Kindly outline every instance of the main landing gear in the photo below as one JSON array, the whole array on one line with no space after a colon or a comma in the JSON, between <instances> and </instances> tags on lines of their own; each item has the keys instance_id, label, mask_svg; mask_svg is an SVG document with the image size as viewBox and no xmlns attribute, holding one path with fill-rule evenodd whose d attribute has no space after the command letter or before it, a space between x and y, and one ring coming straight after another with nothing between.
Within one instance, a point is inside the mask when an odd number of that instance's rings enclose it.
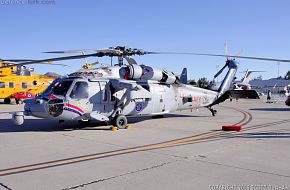
<instances>
[{"instance_id":1,"label":"main landing gear","mask_svg":"<svg viewBox=\"0 0 290 190\"><path fill-rule=\"evenodd\" d=\"M207 108L211 111L213 117L214 116L217 114L217 110L213 109L210 107Z\"/></svg>"},{"instance_id":2,"label":"main landing gear","mask_svg":"<svg viewBox=\"0 0 290 190\"><path fill-rule=\"evenodd\" d=\"M11 103L11 99L9 98L5 98L4 101L5 104L10 104Z\"/></svg>"},{"instance_id":3,"label":"main landing gear","mask_svg":"<svg viewBox=\"0 0 290 190\"><path fill-rule=\"evenodd\" d=\"M16 105L17 104L22 104L23 102L23 100L21 99L15 98Z\"/></svg>"},{"instance_id":4,"label":"main landing gear","mask_svg":"<svg viewBox=\"0 0 290 190\"><path fill-rule=\"evenodd\" d=\"M127 126L127 121L128 123L126 116L122 115L118 115L114 118L113 122L113 125L119 129L125 129Z\"/></svg>"}]
</instances>

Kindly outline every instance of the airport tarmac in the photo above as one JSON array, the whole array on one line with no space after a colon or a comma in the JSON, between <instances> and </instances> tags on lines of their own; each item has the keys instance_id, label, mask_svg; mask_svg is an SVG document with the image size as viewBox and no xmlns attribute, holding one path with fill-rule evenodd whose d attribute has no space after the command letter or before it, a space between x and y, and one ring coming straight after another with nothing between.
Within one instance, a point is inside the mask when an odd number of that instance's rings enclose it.
<instances>
[{"instance_id":1,"label":"airport tarmac","mask_svg":"<svg viewBox=\"0 0 290 190\"><path fill-rule=\"evenodd\" d=\"M143 189L252 189L290 189L290 109L281 101L269 105L259 100L240 100L231 102L227 101L215 107L219 112L214 118L207 109L177 112L167 115L163 118L154 119L150 117L130 118L132 127L125 130L111 131L108 126L99 126L76 129L78 123L68 122L60 125L55 121L27 117L24 126L15 126L11 123L9 114L0 114L0 189L69 189L124 189L128 190ZM227 132L221 131L222 125L234 125L232 124L243 125L244 130L237 132ZM24 109L22 105L10 105L0 104L0 113Z\"/></svg>"}]
</instances>

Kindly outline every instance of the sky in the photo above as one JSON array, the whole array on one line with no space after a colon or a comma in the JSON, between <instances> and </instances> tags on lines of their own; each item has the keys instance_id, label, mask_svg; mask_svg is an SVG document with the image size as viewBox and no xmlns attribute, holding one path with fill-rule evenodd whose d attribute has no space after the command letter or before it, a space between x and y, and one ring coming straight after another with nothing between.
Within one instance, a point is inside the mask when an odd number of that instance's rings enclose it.
<instances>
[{"instance_id":1,"label":"sky","mask_svg":"<svg viewBox=\"0 0 290 190\"><path fill-rule=\"evenodd\" d=\"M63 56L58 54L44 54L43 51L105 48L119 45L142 49L148 51L171 51L225 54L224 44L227 43L231 54L235 54L243 49L242 56L254 56L290 59L290 1L286 0L220 0L216 1L208 0L124 0L120 1L110 0L0 0L0 58L5 59L13 58L34 59L43 59L51 57ZM186 66L188 70L188 79L194 79L205 77L212 79L217 70L225 64L225 58L214 57L175 55L147 55L134 57L139 64L144 64L178 73ZM262 75L263 79L277 77L279 67L279 74L283 76L290 68L290 63L282 63L278 66L277 62L270 62L238 59L240 64L239 71L243 71L247 69L267 71L253 76ZM84 60L72 60L63 62L71 67L33 65L37 73L56 72L60 74L67 74L80 68ZM110 64L109 59L99 58L100 62ZM243 73L237 73L238 79L242 77ZM93 62L97 58L90 58L89 61Z\"/></svg>"}]
</instances>

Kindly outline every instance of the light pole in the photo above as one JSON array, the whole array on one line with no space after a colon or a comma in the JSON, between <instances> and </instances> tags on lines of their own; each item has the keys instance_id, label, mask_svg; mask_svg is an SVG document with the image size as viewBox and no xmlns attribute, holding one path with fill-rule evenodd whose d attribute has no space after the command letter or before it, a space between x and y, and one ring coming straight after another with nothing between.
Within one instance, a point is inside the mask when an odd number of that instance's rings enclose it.
<instances>
[{"instance_id":1,"label":"light pole","mask_svg":"<svg viewBox=\"0 0 290 190\"><path fill-rule=\"evenodd\" d=\"M280 76L279 70L280 62L277 62L278 75L277 78L281 77Z\"/></svg>"}]
</instances>

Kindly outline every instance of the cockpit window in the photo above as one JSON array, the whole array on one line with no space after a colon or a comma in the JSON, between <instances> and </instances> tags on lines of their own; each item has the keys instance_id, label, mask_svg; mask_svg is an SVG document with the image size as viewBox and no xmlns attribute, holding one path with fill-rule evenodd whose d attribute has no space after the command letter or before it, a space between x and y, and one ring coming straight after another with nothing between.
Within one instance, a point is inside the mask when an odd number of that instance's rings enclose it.
<instances>
[{"instance_id":1,"label":"cockpit window","mask_svg":"<svg viewBox=\"0 0 290 190\"><path fill-rule=\"evenodd\" d=\"M56 80L42 93L45 95L51 94L65 96L73 81Z\"/></svg>"},{"instance_id":2,"label":"cockpit window","mask_svg":"<svg viewBox=\"0 0 290 190\"><path fill-rule=\"evenodd\" d=\"M70 97L74 99L79 99L88 98L88 84L85 82L76 82L71 92Z\"/></svg>"},{"instance_id":3,"label":"cockpit window","mask_svg":"<svg viewBox=\"0 0 290 190\"><path fill-rule=\"evenodd\" d=\"M56 95L58 95L65 96L73 81L61 81L57 83L56 83L54 88L52 89L52 93Z\"/></svg>"},{"instance_id":4,"label":"cockpit window","mask_svg":"<svg viewBox=\"0 0 290 190\"><path fill-rule=\"evenodd\" d=\"M43 92L42 94L45 95L49 95L50 94L52 90L60 80L60 78L56 79L53 81L52 82Z\"/></svg>"}]
</instances>

